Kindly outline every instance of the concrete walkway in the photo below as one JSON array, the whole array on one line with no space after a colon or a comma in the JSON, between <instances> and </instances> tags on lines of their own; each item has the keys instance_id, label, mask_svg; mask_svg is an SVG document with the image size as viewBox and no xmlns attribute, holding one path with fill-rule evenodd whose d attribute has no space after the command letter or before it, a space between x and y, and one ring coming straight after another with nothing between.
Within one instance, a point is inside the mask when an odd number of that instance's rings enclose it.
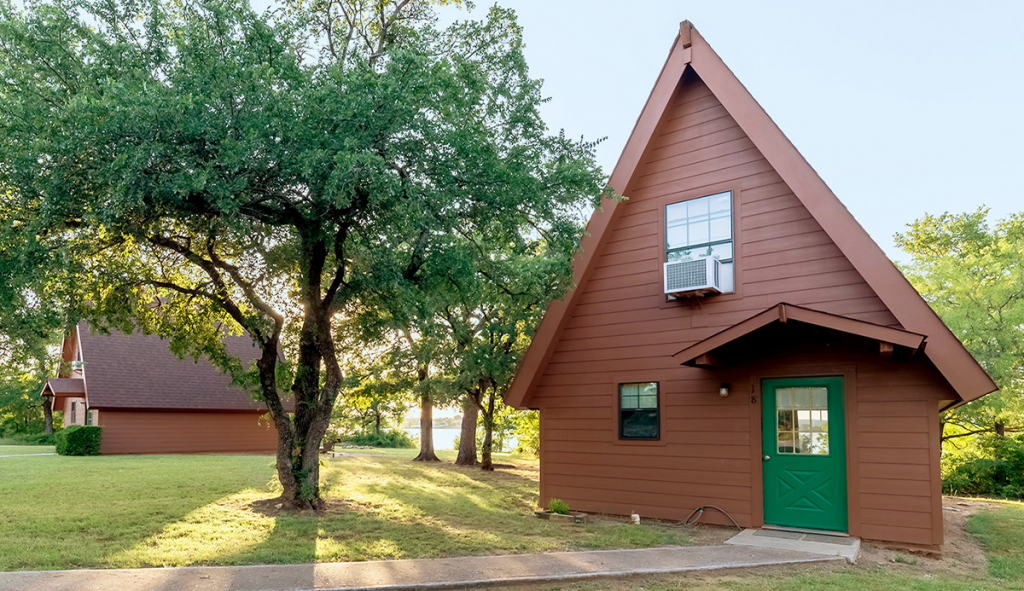
<instances>
[{"instance_id":1,"label":"concrete walkway","mask_svg":"<svg viewBox=\"0 0 1024 591\"><path fill-rule=\"evenodd\" d=\"M157 568L146 569L15 572L0 573L0 591L109 591L122 589L136 591L226 591L418 590L495 586L503 584L561 582L601 577L680 573L723 569L825 562L845 562L843 558L783 549L731 545L697 547L669 547L646 549L386 561L269 566Z\"/></svg>"},{"instance_id":2,"label":"concrete walkway","mask_svg":"<svg viewBox=\"0 0 1024 591\"><path fill-rule=\"evenodd\" d=\"M21 457L41 456L58 455L55 453L42 453L22 454L18 454L0 455L0 458Z\"/></svg>"}]
</instances>

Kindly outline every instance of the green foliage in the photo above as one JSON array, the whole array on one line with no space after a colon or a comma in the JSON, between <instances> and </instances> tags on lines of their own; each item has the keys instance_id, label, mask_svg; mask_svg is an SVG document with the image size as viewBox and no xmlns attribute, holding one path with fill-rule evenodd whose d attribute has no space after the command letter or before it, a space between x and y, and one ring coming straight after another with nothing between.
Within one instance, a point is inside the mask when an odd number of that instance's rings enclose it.
<instances>
[{"instance_id":1,"label":"green foliage","mask_svg":"<svg viewBox=\"0 0 1024 591\"><path fill-rule=\"evenodd\" d=\"M482 21L464 21L439 30L427 2L341 2L356 12L356 28L333 11L337 3L291 2L286 10L256 14L244 0L151 1L119 0L42 0L20 7L0 0L0 304L19 302L18 309L58 310L62 323L88 317L94 327L161 334L179 356L207 356L268 405L293 472L278 475L289 494L298 494L300 477L315 482L317 467L306 446L318 445L345 380L344 355L377 346L363 331L335 333L339 318L380 316L432 318L450 292L486 296L481 281L532 296L530 314L505 314L499 330L492 313L480 324L487 336L514 331L508 342L518 354L540 308L534 289L567 288L569 261L581 235L580 213L599 204L605 177L594 161L594 145L549 132L540 115L541 81L530 77L514 12L494 7ZM264 355L248 369L225 351L223 331L247 332ZM505 384L515 362L503 358L486 372ZM286 413L281 402L288 388L300 412ZM474 348L475 366L489 365ZM353 39L342 49L331 40Z\"/></svg>"},{"instance_id":2,"label":"green foliage","mask_svg":"<svg viewBox=\"0 0 1024 591\"><path fill-rule=\"evenodd\" d=\"M556 498L552 498L549 502L548 509L552 512L557 514L568 515L570 514L570 510L569 506L566 502Z\"/></svg>"},{"instance_id":3,"label":"green foliage","mask_svg":"<svg viewBox=\"0 0 1024 591\"><path fill-rule=\"evenodd\" d=\"M56 435L61 429L60 425L54 424L55 432L50 434L36 433L5 435L0 438L0 445L55 445L56 441Z\"/></svg>"},{"instance_id":4,"label":"green foliage","mask_svg":"<svg viewBox=\"0 0 1024 591\"><path fill-rule=\"evenodd\" d=\"M59 431L55 435L56 452L60 455L77 456L92 456L100 454L100 446L102 434L102 428L98 426L89 426L73 425Z\"/></svg>"},{"instance_id":5,"label":"green foliage","mask_svg":"<svg viewBox=\"0 0 1024 591\"><path fill-rule=\"evenodd\" d=\"M400 429L387 431L360 433L345 436L341 438L341 443L350 445L367 446L382 448L415 448L418 444L418 440L410 436Z\"/></svg>"},{"instance_id":6,"label":"green foliage","mask_svg":"<svg viewBox=\"0 0 1024 591\"><path fill-rule=\"evenodd\" d=\"M518 443L516 451L520 453L524 453L535 457L539 455L540 441L540 424L538 411L528 410L530 411L519 411L515 414L514 419L515 428L513 433Z\"/></svg>"},{"instance_id":7,"label":"green foliage","mask_svg":"<svg viewBox=\"0 0 1024 591\"><path fill-rule=\"evenodd\" d=\"M1013 437L1002 437L995 435L988 435L978 438L977 445L967 454L947 454L943 459L943 489L947 494L996 496L1014 499L1024 499L1024 434Z\"/></svg>"},{"instance_id":8,"label":"green foliage","mask_svg":"<svg viewBox=\"0 0 1024 591\"><path fill-rule=\"evenodd\" d=\"M43 400L40 394L43 380L31 371L12 371L8 368L0 369L0 436L41 433L45 427L42 407Z\"/></svg>"},{"instance_id":9,"label":"green foliage","mask_svg":"<svg viewBox=\"0 0 1024 591\"><path fill-rule=\"evenodd\" d=\"M903 272L931 306L993 378L1001 390L943 414L944 476L955 490L988 490L988 494L1013 493L1011 484L994 482L986 487L979 479L1000 474L1005 459L994 455L999 447L984 438L994 432L1012 433L1024 430L1024 214L1011 215L990 225L986 208L972 213L926 216L911 224L905 233L895 235L896 244L910 254L912 262L902 267Z\"/></svg>"},{"instance_id":10,"label":"green foliage","mask_svg":"<svg viewBox=\"0 0 1024 591\"><path fill-rule=\"evenodd\" d=\"M339 404L335 406L332 414L330 432L334 437L339 438L357 433L370 434L400 428L408 411L413 385L407 374L389 364L387 358L379 359L369 364L361 365L362 356L355 354L347 356L348 378Z\"/></svg>"}]
</instances>

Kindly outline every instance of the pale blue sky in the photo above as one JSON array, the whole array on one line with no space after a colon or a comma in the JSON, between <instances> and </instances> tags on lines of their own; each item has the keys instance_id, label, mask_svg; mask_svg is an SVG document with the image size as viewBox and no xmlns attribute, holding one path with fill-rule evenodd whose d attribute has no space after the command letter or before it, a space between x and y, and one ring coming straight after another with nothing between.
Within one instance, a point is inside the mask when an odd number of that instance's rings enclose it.
<instances>
[{"instance_id":1,"label":"pale blue sky","mask_svg":"<svg viewBox=\"0 0 1024 591\"><path fill-rule=\"evenodd\" d=\"M553 99L544 108L545 119L553 129L564 128L571 136L608 137L598 152L601 165L610 173L663 63L681 20L692 22L870 234L891 257L899 257L891 236L923 213L962 212L987 204L996 217L1024 210L1024 70L1024 2L877 1L873 2L724 1L505 0L500 5L516 9L523 27L532 74L545 80L545 93ZM490 4L480 3L473 15L483 15Z\"/></svg>"}]
</instances>

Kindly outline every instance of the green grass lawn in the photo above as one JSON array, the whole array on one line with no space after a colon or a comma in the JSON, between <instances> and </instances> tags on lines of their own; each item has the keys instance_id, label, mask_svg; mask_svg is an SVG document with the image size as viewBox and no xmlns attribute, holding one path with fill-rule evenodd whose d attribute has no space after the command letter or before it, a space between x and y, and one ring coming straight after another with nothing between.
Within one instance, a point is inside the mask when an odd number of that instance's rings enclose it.
<instances>
[{"instance_id":1,"label":"green grass lawn","mask_svg":"<svg viewBox=\"0 0 1024 591\"><path fill-rule=\"evenodd\" d=\"M53 446L25 445L0 445L0 456L11 455L24 455L46 453L55 453L55 447Z\"/></svg>"},{"instance_id":2,"label":"green grass lawn","mask_svg":"<svg viewBox=\"0 0 1024 591\"><path fill-rule=\"evenodd\" d=\"M140 456L78 457L46 456L0 458L0 570L247 564L367 560L689 544L693 530L666 525L636 527L612 519L582 526L540 520L532 514L537 498L536 461L502 454L496 461L515 464L517 468L490 473L444 464L410 463L416 450L394 450L383 453L353 450L350 457L327 460L321 477L329 505L324 515L271 515L251 510L251 504L278 495L272 456ZM37 449L20 445L21 451L40 453Z\"/></svg>"},{"instance_id":3,"label":"green grass lawn","mask_svg":"<svg viewBox=\"0 0 1024 591\"><path fill-rule=\"evenodd\" d=\"M277 496L272 456L144 456L82 457L40 456L0 458L0 570L247 564L363 560L637 547L691 543L694 530L666 525L634 526L610 519L582 526L544 521L532 516L537 496L537 468L535 460L502 454L496 460L516 467L491 473L444 464L411 463L415 450L351 450L349 457L327 460L322 479L329 507L324 514L274 515L275 510L254 511L251 505ZM988 567L965 575L926 568L928 559L905 556L893 564L771 569L702 576L644 578L534 587L539 591L605 591L758 590L969 591L1024 590L1024 503L1002 503L1000 508L971 515L967 527L980 540L989 559ZM53 449L40 446L0 446L0 452L39 453ZM440 454L451 461L452 452Z\"/></svg>"}]
</instances>

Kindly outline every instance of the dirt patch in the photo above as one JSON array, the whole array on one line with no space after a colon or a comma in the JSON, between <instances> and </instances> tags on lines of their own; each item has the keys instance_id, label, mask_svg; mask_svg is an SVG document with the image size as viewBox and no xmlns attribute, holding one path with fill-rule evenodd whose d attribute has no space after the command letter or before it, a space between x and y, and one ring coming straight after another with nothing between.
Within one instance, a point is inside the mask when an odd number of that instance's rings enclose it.
<instances>
[{"instance_id":1,"label":"dirt patch","mask_svg":"<svg viewBox=\"0 0 1024 591\"><path fill-rule=\"evenodd\" d=\"M322 516L330 509L331 501L323 500L323 507L319 510L315 510L311 508L297 509L293 508L281 497L257 500L245 506L249 511L270 517L276 517L282 514L296 515L301 516Z\"/></svg>"},{"instance_id":2,"label":"dirt patch","mask_svg":"<svg viewBox=\"0 0 1024 591\"><path fill-rule=\"evenodd\" d=\"M863 543L858 561L858 568L875 567L883 564L913 572L925 574L945 574L953 576L982 576L986 574L988 564L980 543L967 529L967 522L970 515L982 511L998 508L997 504L978 500L953 497L943 497L944 541L941 556L932 555L882 547L867 542Z\"/></svg>"},{"instance_id":3,"label":"dirt patch","mask_svg":"<svg viewBox=\"0 0 1024 591\"><path fill-rule=\"evenodd\" d=\"M693 544L699 546L722 545L727 540L740 533L735 527L727 526L711 525L701 524L694 527L694 531Z\"/></svg>"}]
</instances>

